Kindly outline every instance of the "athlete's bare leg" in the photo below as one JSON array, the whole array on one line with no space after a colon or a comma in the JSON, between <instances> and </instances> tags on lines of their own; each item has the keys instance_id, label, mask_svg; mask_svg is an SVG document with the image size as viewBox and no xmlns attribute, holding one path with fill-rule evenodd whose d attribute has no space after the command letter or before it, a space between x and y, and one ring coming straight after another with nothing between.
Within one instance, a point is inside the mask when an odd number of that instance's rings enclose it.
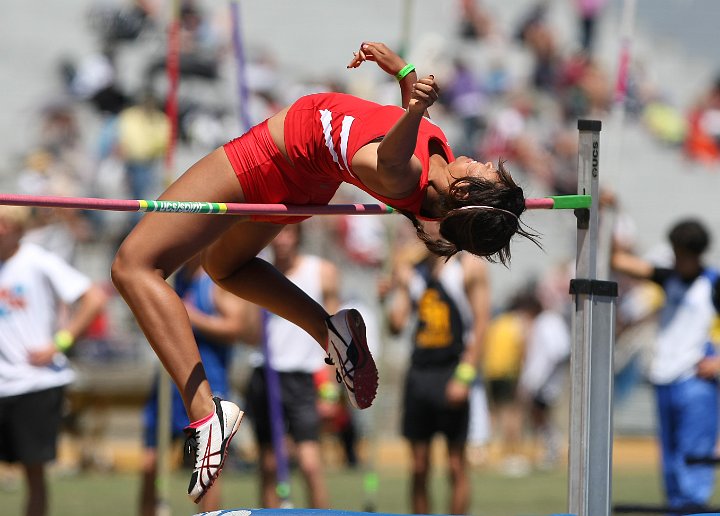
<instances>
[{"instance_id":1,"label":"athlete's bare leg","mask_svg":"<svg viewBox=\"0 0 720 516\"><path fill-rule=\"evenodd\" d=\"M319 441L311 440L307 440L297 443L297 454L299 466L305 480L307 488L307 502L308 507L324 509L329 508L328 497L328 491L324 476L324 469L320 445Z\"/></svg>"},{"instance_id":2,"label":"athlete's bare leg","mask_svg":"<svg viewBox=\"0 0 720 516\"><path fill-rule=\"evenodd\" d=\"M191 422L200 419L213 411L212 394L204 372L187 313L181 300L165 280L190 258L212 243L217 237L238 221L240 217L186 214L150 213L145 215L121 245L112 266L112 280L127 303L154 350L179 389ZM197 201L243 202L244 198L237 179L223 149L217 149L194 165L162 195L162 199Z\"/></svg>"},{"instance_id":3,"label":"athlete's bare leg","mask_svg":"<svg viewBox=\"0 0 720 516\"><path fill-rule=\"evenodd\" d=\"M431 502L430 497L428 482L430 470L430 441L410 441L412 466L411 496L411 506L413 514L428 514Z\"/></svg>"},{"instance_id":4,"label":"athlete's bare leg","mask_svg":"<svg viewBox=\"0 0 720 516\"><path fill-rule=\"evenodd\" d=\"M277 234L283 226L278 224L248 222L246 217L153 213L145 216L123 243L113 263L112 274L114 283L132 311L154 350L178 387L191 421L203 418L214 409L211 399L211 393L183 303L165 279L195 254L207 249L205 263L209 274L224 288L237 295L260 305L302 327L324 347L327 341L326 312L322 307L269 264L255 257ZM163 199L199 201L244 202L242 192L234 172L222 149L218 149L194 165L162 195Z\"/></svg>"},{"instance_id":5,"label":"athlete's bare leg","mask_svg":"<svg viewBox=\"0 0 720 516\"><path fill-rule=\"evenodd\" d=\"M468 514L470 502L470 482L465 455L465 443L452 443L448 445L448 464L450 484L450 510L449 514Z\"/></svg>"},{"instance_id":6,"label":"athlete's bare leg","mask_svg":"<svg viewBox=\"0 0 720 516\"><path fill-rule=\"evenodd\" d=\"M269 263L256 257L260 245L265 246L282 230L283 225L266 223L240 222L227 231L206 249L204 257L204 266L209 275L224 289L240 297L265 308L277 315L299 326L309 334L325 349L328 336L325 321L328 315L324 308L289 280Z\"/></svg>"}]
</instances>

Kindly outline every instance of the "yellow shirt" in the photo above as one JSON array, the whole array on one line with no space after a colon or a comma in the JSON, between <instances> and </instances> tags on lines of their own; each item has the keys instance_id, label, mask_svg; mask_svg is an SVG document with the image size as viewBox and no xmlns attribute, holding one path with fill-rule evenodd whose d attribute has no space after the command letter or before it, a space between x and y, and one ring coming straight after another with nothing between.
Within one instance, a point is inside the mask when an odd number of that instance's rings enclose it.
<instances>
[{"instance_id":1,"label":"yellow shirt","mask_svg":"<svg viewBox=\"0 0 720 516\"><path fill-rule=\"evenodd\" d=\"M155 110L150 111L139 106L135 106L123 110L119 116L119 122L118 126L120 151L125 159L135 161L147 161L160 158L164 155L170 135L170 124L168 118L163 112Z\"/></svg>"},{"instance_id":2,"label":"yellow shirt","mask_svg":"<svg viewBox=\"0 0 720 516\"><path fill-rule=\"evenodd\" d=\"M522 360L524 337L524 327L521 318L516 314L509 312L500 315L491 320L486 333L483 360L483 374L486 380L515 378L519 376Z\"/></svg>"}]
</instances>

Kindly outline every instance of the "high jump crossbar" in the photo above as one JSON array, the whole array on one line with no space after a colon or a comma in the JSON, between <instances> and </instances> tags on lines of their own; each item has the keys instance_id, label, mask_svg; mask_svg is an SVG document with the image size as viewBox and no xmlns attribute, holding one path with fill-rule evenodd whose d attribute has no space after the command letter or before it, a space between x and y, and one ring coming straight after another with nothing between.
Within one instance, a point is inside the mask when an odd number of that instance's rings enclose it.
<instances>
[{"instance_id":1,"label":"high jump crossbar","mask_svg":"<svg viewBox=\"0 0 720 516\"><path fill-rule=\"evenodd\" d=\"M208 214L249 215L287 216L340 215L373 215L393 213L397 211L386 204L341 204L319 205L255 204L189 201L112 199L79 197L41 196L21 194L0 194L0 205L65 208L113 211L183 213ZM582 209L591 207L592 201L591 195L568 195L526 199L526 208L530 210L543 209Z\"/></svg>"}]
</instances>

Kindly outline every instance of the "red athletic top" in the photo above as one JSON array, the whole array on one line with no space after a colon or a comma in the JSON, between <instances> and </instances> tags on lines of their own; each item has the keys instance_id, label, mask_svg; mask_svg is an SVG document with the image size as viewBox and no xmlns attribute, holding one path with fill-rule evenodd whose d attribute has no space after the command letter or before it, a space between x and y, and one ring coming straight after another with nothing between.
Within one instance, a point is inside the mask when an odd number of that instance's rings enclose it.
<instances>
[{"instance_id":1,"label":"red athletic top","mask_svg":"<svg viewBox=\"0 0 720 516\"><path fill-rule=\"evenodd\" d=\"M438 140L449 162L455 158L441 129L425 117L420 124L414 155L420 160L423 168L417 189L408 197L401 199L391 199L378 194L367 187L353 174L351 163L356 151L370 142L385 135L405 111L399 106L385 106L349 95L338 93L322 93L303 96L291 106L286 115L284 131L286 149L297 173L306 177L293 179L294 184L303 184L307 181L337 183L344 181L355 185L379 200L395 208L401 208L418 215L421 207L428 184L429 158L429 144L431 139Z\"/></svg>"}]
</instances>

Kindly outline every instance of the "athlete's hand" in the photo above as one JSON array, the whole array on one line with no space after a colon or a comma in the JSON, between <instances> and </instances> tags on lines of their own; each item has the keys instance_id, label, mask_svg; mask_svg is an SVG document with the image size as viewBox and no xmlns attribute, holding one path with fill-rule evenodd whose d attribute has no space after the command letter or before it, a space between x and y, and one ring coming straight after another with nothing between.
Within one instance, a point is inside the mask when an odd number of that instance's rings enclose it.
<instances>
[{"instance_id":1,"label":"athlete's hand","mask_svg":"<svg viewBox=\"0 0 720 516\"><path fill-rule=\"evenodd\" d=\"M706 357L699 362L697 368L697 375L702 378L708 379L712 379L716 378L720 372L720 356L709 356L711 357Z\"/></svg>"},{"instance_id":2,"label":"athlete's hand","mask_svg":"<svg viewBox=\"0 0 720 516\"><path fill-rule=\"evenodd\" d=\"M52 363L56 353L58 353L57 349L54 344L51 344L39 350L31 351L28 354L28 360L30 364L39 367L46 366Z\"/></svg>"},{"instance_id":3,"label":"athlete's hand","mask_svg":"<svg viewBox=\"0 0 720 516\"><path fill-rule=\"evenodd\" d=\"M353 58L347 66L349 68L357 68L365 61L375 61L381 69L394 77L406 64L404 60L398 55L383 43L379 42L363 42L358 52L353 52Z\"/></svg>"},{"instance_id":4,"label":"athlete's hand","mask_svg":"<svg viewBox=\"0 0 720 516\"><path fill-rule=\"evenodd\" d=\"M421 79L420 79L413 85L413 89L410 101L409 100L408 111L411 112L423 114L439 97L439 87L435 82L434 75L430 75Z\"/></svg>"},{"instance_id":5,"label":"athlete's hand","mask_svg":"<svg viewBox=\"0 0 720 516\"><path fill-rule=\"evenodd\" d=\"M468 401L470 386L454 378L451 378L446 387L446 398L450 406L457 407Z\"/></svg>"},{"instance_id":6,"label":"athlete's hand","mask_svg":"<svg viewBox=\"0 0 720 516\"><path fill-rule=\"evenodd\" d=\"M191 325L195 326L198 318L204 315L201 311L194 306L190 300L183 299L183 303L188 315Z\"/></svg>"}]
</instances>

